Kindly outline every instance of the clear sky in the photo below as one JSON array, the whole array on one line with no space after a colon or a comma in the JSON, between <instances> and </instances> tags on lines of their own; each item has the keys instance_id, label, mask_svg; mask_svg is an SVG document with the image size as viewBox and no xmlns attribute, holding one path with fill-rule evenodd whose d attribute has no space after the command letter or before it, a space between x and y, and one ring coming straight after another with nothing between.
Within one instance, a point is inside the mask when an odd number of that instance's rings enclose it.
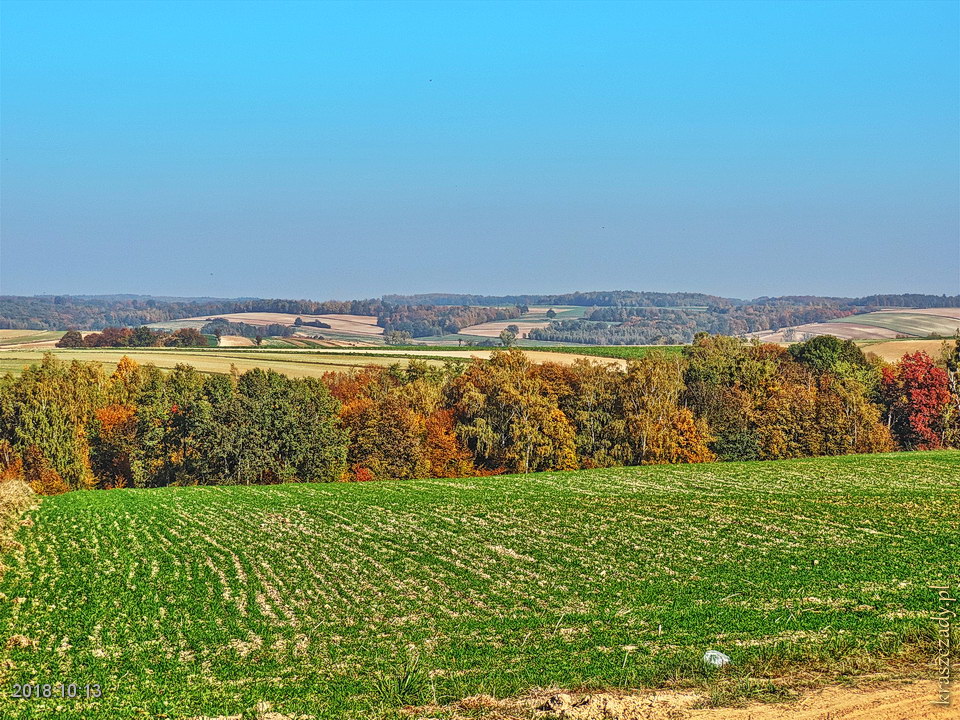
<instances>
[{"instance_id":1,"label":"clear sky","mask_svg":"<svg viewBox=\"0 0 960 720\"><path fill-rule=\"evenodd\" d=\"M394 292L452 291L490 293L623 289L707 292L730 296L960 291L960 95L957 2L853 3L589 3L19 2L2 2L2 230L0 292L9 294L133 292L172 295L355 298Z\"/></svg>"}]
</instances>

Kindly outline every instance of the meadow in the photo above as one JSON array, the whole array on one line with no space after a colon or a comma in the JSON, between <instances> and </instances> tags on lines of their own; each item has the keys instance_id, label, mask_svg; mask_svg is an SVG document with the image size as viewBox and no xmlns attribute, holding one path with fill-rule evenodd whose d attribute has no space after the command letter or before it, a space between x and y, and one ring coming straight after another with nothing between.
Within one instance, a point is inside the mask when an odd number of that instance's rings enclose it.
<instances>
[{"instance_id":1,"label":"meadow","mask_svg":"<svg viewBox=\"0 0 960 720\"><path fill-rule=\"evenodd\" d=\"M0 700L3 717L184 718L246 713L263 700L285 715L364 719L400 717L403 704L442 703L483 692L503 698L533 687L714 687L721 673L739 696L784 697L779 677L797 667L843 673L886 667L922 637L932 606L929 585L950 580L960 542L960 451L944 451L767 462L641 467L450 480L74 492L44 499L16 536L21 546L2 559L9 569L0 581L4 683L99 683L102 698ZM707 649L722 650L734 660L729 673L708 672L700 659Z\"/></svg>"}]
</instances>

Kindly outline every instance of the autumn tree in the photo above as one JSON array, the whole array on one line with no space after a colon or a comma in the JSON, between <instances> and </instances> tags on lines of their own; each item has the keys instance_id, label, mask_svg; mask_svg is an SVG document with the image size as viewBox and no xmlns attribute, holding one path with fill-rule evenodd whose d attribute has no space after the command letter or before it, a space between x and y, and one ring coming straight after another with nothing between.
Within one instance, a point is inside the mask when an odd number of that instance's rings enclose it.
<instances>
[{"instance_id":1,"label":"autumn tree","mask_svg":"<svg viewBox=\"0 0 960 720\"><path fill-rule=\"evenodd\" d=\"M543 382L532 369L529 359L518 348L502 351L494 351L489 362L475 362L453 385L454 410L458 421L460 434L483 467L523 473L550 470L574 469L577 465L574 429L554 398L543 392Z\"/></svg>"},{"instance_id":2,"label":"autumn tree","mask_svg":"<svg viewBox=\"0 0 960 720\"><path fill-rule=\"evenodd\" d=\"M950 397L949 378L946 370L937 366L924 351L904 355L895 365L883 368L881 393L886 410L887 425L900 446L906 449L933 449L943 446L944 422Z\"/></svg>"},{"instance_id":3,"label":"autumn tree","mask_svg":"<svg viewBox=\"0 0 960 720\"><path fill-rule=\"evenodd\" d=\"M697 462L713 459L713 454L707 446L711 439L706 423L695 418L689 410L680 406L679 402L683 389L684 360L680 357L653 351L639 360L631 361L617 394L617 425L622 424L621 440L614 452L627 464L635 465L652 463Z\"/></svg>"},{"instance_id":4,"label":"autumn tree","mask_svg":"<svg viewBox=\"0 0 960 720\"><path fill-rule=\"evenodd\" d=\"M132 405L114 404L96 410L91 449L93 469L99 486L121 488L133 484L133 472L131 462L136 453L137 443L137 429L136 410Z\"/></svg>"},{"instance_id":5,"label":"autumn tree","mask_svg":"<svg viewBox=\"0 0 960 720\"><path fill-rule=\"evenodd\" d=\"M960 447L960 336L952 342L943 344L942 359L942 364L947 373L950 396L950 401L945 409L944 418L944 444L953 447Z\"/></svg>"},{"instance_id":6,"label":"autumn tree","mask_svg":"<svg viewBox=\"0 0 960 720\"><path fill-rule=\"evenodd\" d=\"M56 342L56 347L61 348L74 348L83 347L84 345L83 337L81 333L75 330L69 330Z\"/></svg>"}]
</instances>

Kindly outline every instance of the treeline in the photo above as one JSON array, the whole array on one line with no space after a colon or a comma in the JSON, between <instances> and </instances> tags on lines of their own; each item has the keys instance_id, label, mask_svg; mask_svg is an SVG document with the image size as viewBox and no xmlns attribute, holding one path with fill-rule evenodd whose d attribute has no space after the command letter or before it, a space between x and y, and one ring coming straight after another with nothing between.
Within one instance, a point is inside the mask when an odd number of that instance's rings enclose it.
<instances>
[{"instance_id":1,"label":"treeline","mask_svg":"<svg viewBox=\"0 0 960 720\"><path fill-rule=\"evenodd\" d=\"M20 375L0 377L0 471L21 473L39 492L60 492L66 489L464 476L663 463L766 459L960 446L960 343L936 362L923 353L910 354L894 365L867 360L855 345L826 336L785 348L702 334L681 354L652 353L629 363L626 370L582 359L573 365L532 364L520 350L496 351L489 361L449 362L438 368L421 363L325 375L324 379L291 379L267 370L206 376L183 364L168 374L124 358L109 377L98 363L62 363L49 356Z\"/></svg>"},{"instance_id":2,"label":"treeline","mask_svg":"<svg viewBox=\"0 0 960 720\"><path fill-rule=\"evenodd\" d=\"M0 328L23 329L53 329L74 328L80 330L97 330L110 326L134 327L190 317L204 317L243 312L270 312L308 315L313 314L342 313L375 316L380 312L381 300L332 301L320 302L303 300L261 299L237 300L186 300L119 296L89 297L59 296L30 297L20 296L0 296Z\"/></svg>"},{"instance_id":3,"label":"treeline","mask_svg":"<svg viewBox=\"0 0 960 720\"><path fill-rule=\"evenodd\" d=\"M408 332L413 338L456 332L465 327L483 322L520 317L518 308L470 307L461 306L449 307L410 305L386 302L377 299L348 301L269 300L215 300L181 301L150 298L112 297L36 297L2 296L0 300L0 328L60 329L66 327L82 330L94 330L110 327L133 327L191 317L210 317L215 323L217 315L248 312L286 313L296 315L349 314L378 317L377 324L387 331ZM246 329L222 333L248 336L285 336L293 333L280 324L254 330Z\"/></svg>"},{"instance_id":4,"label":"treeline","mask_svg":"<svg viewBox=\"0 0 960 720\"><path fill-rule=\"evenodd\" d=\"M707 332L712 334L739 335L812 322L821 322L850 315L855 310L831 306L813 305L780 306L776 305L744 305L733 307L712 307L698 309L676 308L609 307L592 309L583 319L554 321L548 327L531 330L528 334L529 339L575 343L605 345L655 344L689 344L697 332Z\"/></svg>"},{"instance_id":5,"label":"treeline","mask_svg":"<svg viewBox=\"0 0 960 720\"><path fill-rule=\"evenodd\" d=\"M296 332L296 328L281 324L255 325L246 323L229 321L223 318L215 318L202 326L200 332L204 334L214 335L218 338L224 335L232 335L245 337L251 339L269 337L286 337L291 336Z\"/></svg>"},{"instance_id":6,"label":"treeline","mask_svg":"<svg viewBox=\"0 0 960 720\"><path fill-rule=\"evenodd\" d=\"M487 322L519 318L524 309L516 306L504 307L440 306L396 305L385 303L378 317L378 325L384 328L385 333L404 332L415 338L457 333L464 328Z\"/></svg>"},{"instance_id":7,"label":"treeline","mask_svg":"<svg viewBox=\"0 0 960 720\"><path fill-rule=\"evenodd\" d=\"M615 306L619 305L652 307L695 306L733 304L740 301L699 293L672 293L621 291L595 291L554 294L513 295L498 296L453 294L384 295L384 301L397 304L416 305L527 305Z\"/></svg>"},{"instance_id":8,"label":"treeline","mask_svg":"<svg viewBox=\"0 0 960 720\"><path fill-rule=\"evenodd\" d=\"M133 327L189 317L204 317L244 312L272 312L298 315L345 314L377 316L381 324L411 323L425 336L455 325L462 329L472 323L466 315L458 316L459 309L483 306L497 311L497 306L570 305L590 307L673 308L687 309L705 307L712 313L751 306L774 318L778 309L794 314L804 307L832 308L846 314L892 307L960 307L960 296L911 294L895 295L875 295L858 298L805 296L767 297L743 300L696 293L670 293L623 291L599 291L557 294L490 296L455 294L387 295L380 299L329 301L266 299L165 298L144 296L0 296L0 328L21 329L63 329L97 330L110 326ZM791 324L782 319L771 319L770 330ZM421 316L421 308L437 308L436 313Z\"/></svg>"},{"instance_id":9,"label":"treeline","mask_svg":"<svg viewBox=\"0 0 960 720\"><path fill-rule=\"evenodd\" d=\"M141 326L137 328L109 327L100 332L89 333L85 336L77 330L67 331L55 345L60 348L129 347L206 347L210 345L207 337L195 328L185 328L170 332Z\"/></svg>"},{"instance_id":10,"label":"treeline","mask_svg":"<svg viewBox=\"0 0 960 720\"><path fill-rule=\"evenodd\" d=\"M694 307L698 306L731 307L746 305L760 305L793 306L814 305L844 307L860 312L866 312L866 308L895 307L960 307L960 295L894 294L869 296L854 298L822 296L801 296L761 297L750 300L728 298L700 293L679 292L675 293L624 291L594 291L556 294L534 294L497 296L458 294L384 295L383 300L390 303L411 305L563 305L609 307Z\"/></svg>"}]
</instances>

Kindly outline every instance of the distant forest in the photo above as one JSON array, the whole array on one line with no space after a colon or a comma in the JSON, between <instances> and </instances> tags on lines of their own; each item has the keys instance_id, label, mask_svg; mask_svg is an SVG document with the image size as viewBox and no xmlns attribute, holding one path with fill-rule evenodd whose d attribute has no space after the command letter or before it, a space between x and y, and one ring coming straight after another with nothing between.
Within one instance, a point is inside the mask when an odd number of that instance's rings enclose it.
<instances>
[{"instance_id":1,"label":"distant forest","mask_svg":"<svg viewBox=\"0 0 960 720\"><path fill-rule=\"evenodd\" d=\"M582 319L559 319L545 328L528 331L528 339L591 344L666 344L689 343L697 332L732 335L769 330L805 323L826 321L882 308L899 307L960 307L960 296L908 294L852 298L805 296L766 297L744 300L694 293L668 293L621 291L605 291L551 295L482 296L457 294L387 295L381 299L326 301L263 299L162 298L143 296L0 296L0 329L99 330L108 327L133 327L190 317L212 317L229 313L258 312L290 313L296 315L348 314L374 316L386 333L401 332L416 338L453 334L475 324L520 318L533 306L573 305L590 308Z\"/></svg>"},{"instance_id":2,"label":"distant forest","mask_svg":"<svg viewBox=\"0 0 960 720\"><path fill-rule=\"evenodd\" d=\"M497 296L448 294L383 295L383 302L404 305L569 305L595 307L680 307L699 306L718 307L755 306L817 306L828 305L855 308L857 312L866 312L868 308L909 307L957 307L960 302L960 295L894 294L872 295L859 298L819 296L801 296L761 297L750 300L735 299L697 293L678 292L672 293L629 291L595 291L554 294Z\"/></svg>"}]
</instances>

